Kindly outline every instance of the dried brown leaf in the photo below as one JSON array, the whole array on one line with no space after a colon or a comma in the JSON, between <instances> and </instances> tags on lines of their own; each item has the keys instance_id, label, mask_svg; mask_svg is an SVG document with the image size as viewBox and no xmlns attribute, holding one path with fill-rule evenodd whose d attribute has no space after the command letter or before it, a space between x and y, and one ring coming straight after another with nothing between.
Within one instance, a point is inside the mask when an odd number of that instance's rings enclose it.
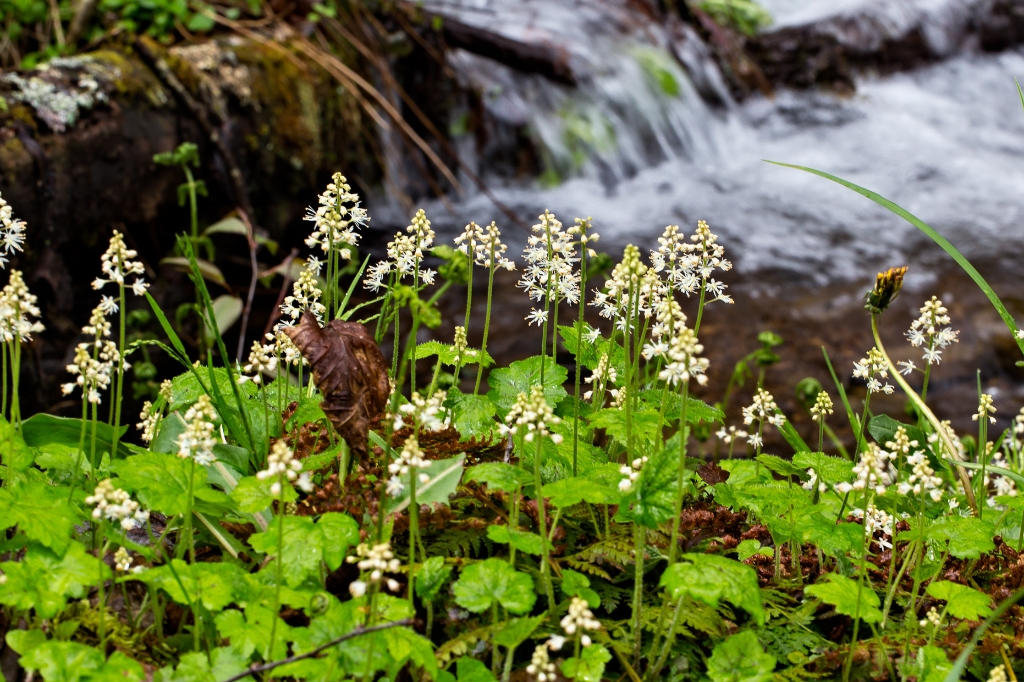
<instances>
[{"instance_id":1,"label":"dried brown leaf","mask_svg":"<svg viewBox=\"0 0 1024 682\"><path fill-rule=\"evenodd\" d=\"M390 391L386 361L380 349L365 326L359 323L334 320L321 329L314 315L306 310L298 324L284 330L310 364L315 384L323 396L321 407L331 423L348 444L355 459L364 460L367 454L368 433L371 421L384 413Z\"/></svg>"}]
</instances>

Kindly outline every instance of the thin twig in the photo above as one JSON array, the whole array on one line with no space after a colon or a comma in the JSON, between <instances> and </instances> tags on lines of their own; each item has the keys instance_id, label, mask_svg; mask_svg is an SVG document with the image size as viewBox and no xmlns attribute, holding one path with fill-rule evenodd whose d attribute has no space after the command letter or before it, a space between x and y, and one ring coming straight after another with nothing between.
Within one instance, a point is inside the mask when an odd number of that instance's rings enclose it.
<instances>
[{"instance_id":1,"label":"thin twig","mask_svg":"<svg viewBox=\"0 0 1024 682\"><path fill-rule=\"evenodd\" d=\"M254 298L258 276L257 252L258 246L255 239L254 230L248 215L239 207L238 212L246 228L246 237L249 249L252 273L246 301L241 319L241 324L236 359L240 363L242 359L244 350L246 333L250 314Z\"/></svg>"},{"instance_id":2,"label":"thin twig","mask_svg":"<svg viewBox=\"0 0 1024 682\"><path fill-rule=\"evenodd\" d=\"M413 624L413 619L404 619L366 628L359 627L355 630L332 640L308 652L265 664L252 666L246 671L226 679L222 682L235 682L251 675L268 671L283 665L307 659L316 657L323 651L347 640L363 635L396 627L409 625Z\"/></svg>"}]
</instances>

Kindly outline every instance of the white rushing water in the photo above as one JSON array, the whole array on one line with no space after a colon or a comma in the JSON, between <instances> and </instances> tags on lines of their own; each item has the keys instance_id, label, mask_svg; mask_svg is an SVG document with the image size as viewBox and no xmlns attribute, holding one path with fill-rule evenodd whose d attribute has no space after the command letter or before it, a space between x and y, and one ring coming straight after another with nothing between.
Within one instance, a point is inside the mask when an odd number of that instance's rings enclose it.
<instances>
[{"instance_id":1,"label":"white rushing water","mask_svg":"<svg viewBox=\"0 0 1024 682\"><path fill-rule=\"evenodd\" d=\"M908 224L853 192L817 177L764 163L769 159L821 168L883 194L933 225L974 260L1010 264L1024 253L1021 190L1024 185L1024 116L1013 79L1024 76L1024 52L1013 51L992 55L963 54L915 71L882 78L864 77L851 98L820 92L778 92L773 98L755 97L739 105L731 102L696 36L669 35L658 26L640 24L612 0L464 0L459 18L520 39L558 45L579 77L578 88L554 84L539 76L522 74L472 54L455 54L453 65L465 84L482 91L490 115L512 126L526 125L547 164L563 181L547 188L535 180L502 181L480 168L496 197L529 220L547 207L569 224L575 216L593 216L605 248L615 254L627 241L650 246L667 223L693 227L698 219L708 220L742 271L818 283L850 281L898 263L927 264L943 257L939 249ZM453 233L470 219L482 224L493 219L514 231L488 198L469 189L451 213L440 201L426 206L440 232ZM857 4L850 0L766 0L779 24L798 23ZM921 10L938 36L954 8L971 5L968 0L889 1L888 5ZM468 135L461 148L473 159L473 142ZM911 284L926 276L917 268ZM672 52L690 67L681 69Z\"/></svg>"}]
</instances>

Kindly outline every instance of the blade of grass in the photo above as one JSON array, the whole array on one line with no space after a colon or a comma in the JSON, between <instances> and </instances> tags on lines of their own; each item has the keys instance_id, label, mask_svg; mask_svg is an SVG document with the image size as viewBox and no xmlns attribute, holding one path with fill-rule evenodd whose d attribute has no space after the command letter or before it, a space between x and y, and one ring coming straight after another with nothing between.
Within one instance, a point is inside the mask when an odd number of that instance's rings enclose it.
<instances>
[{"instance_id":1,"label":"blade of grass","mask_svg":"<svg viewBox=\"0 0 1024 682\"><path fill-rule=\"evenodd\" d=\"M195 377L199 385L206 394L212 396L209 390L194 366L188 360L188 354L183 344L165 316L160 307L150 294L146 291L145 295L164 331L177 353L169 353L173 357L177 354L177 359L191 371ZM171 350L165 347L168 352Z\"/></svg>"},{"instance_id":2,"label":"blade of grass","mask_svg":"<svg viewBox=\"0 0 1024 682\"><path fill-rule=\"evenodd\" d=\"M208 290L200 272L194 251L189 240L179 236L178 241L179 249L188 257L191 268L190 277L201 295L206 311L208 326L213 332L216 343L227 373L238 412L244 427L250 452L256 453L256 445L248 419L231 365L231 360L216 322L213 306ZM215 384L211 363L211 384Z\"/></svg>"},{"instance_id":3,"label":"blade of grass","mask_svg":"<svg viewBox=\"0 0 1024 682\"><path fill-rule=\"evenodd\" d=\"M360 281L363 273L371 256L368 254L362 263L354 276L336 314L335 319L343 319L342 314L345 310L353 292Z\"/></svg>"},{"instance_id":4,"label":"blade of grass","mask_svg":"<svg viewBox=\"0 0 1024 682\"><path fill-rule=\"evenodd\" d=\"M831 376L832 377L847 414L851 427L855 433L859 432L860 426L859 419L850 404L844 388L842 384L838 379L833 367L826 349L822 346L823 355Z\"/></svg>"},{"instance_id":5,"label":"blade of grass","mask_svg":"<svg viewBox=\"0 0 1024 682\"><path fill-rule=\"evenodd\" d=\"M802 166L777 162L768 160L772 164L804 171L835 182L856 192L905 219L934 241L962 267L986 296L1009 329L1020 350L1024 354L1024 339L1017 336L1018 327L1013 318L992 288L978 271L974 267L949 241L933 228L915 216L893 202L872 191L822 171ZM1022 104L1024 104L1024 95L1022 95Z\"/></svg>"}]
</instances>

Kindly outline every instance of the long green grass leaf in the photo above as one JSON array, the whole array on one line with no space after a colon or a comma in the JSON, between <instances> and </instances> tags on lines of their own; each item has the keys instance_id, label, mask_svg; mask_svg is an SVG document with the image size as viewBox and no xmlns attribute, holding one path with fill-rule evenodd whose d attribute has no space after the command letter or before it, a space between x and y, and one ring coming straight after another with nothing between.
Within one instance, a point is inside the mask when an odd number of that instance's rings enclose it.
<instances>
[{"instance_id":1,"label":"long green grass leaf","mask_svg":"<svg viewBox=\"0 0 1024 682\"><path fill-rule=\"evenodd\" d=\"M1024 597L1024 588L1022 588L1001 603L996 609L975 631L970 641L957 658L952 669L946 675L943 682L959 682L965 671L971 655L982 637L989 627L999 619L1003 614Z\"/></svg>"},{"instance_id":2,"label":"long green grass leaf","mask_svg":"<svg viewBox=\"0 0 1024 682\"><path fill-rule=\"evenodd\" d=\"M368 254L357 271L347 291L335 316L335 319L348 319L347 317L343 318L342 316L353 293L361 278L371 256Z\"/></svg>"},{"instance_id":3,"label":"long green grass leaf","mask_svg":"<svg viewBox=\"0 0 1024 682\"><path fill-rule=\"evenodd\" d=\"M962 267L987 297L1009 329L1020 350L1024 354L1024 340L1017 336L1018 327L1013 318L992 288L983 277L974 267L949 241L933 228L915 216L893 202L872 191L822 171L802 166L772 161L767 161L772 164L804 171L835 182L856 192L905 219L934 241ZM1024 94L1022 94L1022 104L1024 104Z\"/></svg>"}]
</instances>

